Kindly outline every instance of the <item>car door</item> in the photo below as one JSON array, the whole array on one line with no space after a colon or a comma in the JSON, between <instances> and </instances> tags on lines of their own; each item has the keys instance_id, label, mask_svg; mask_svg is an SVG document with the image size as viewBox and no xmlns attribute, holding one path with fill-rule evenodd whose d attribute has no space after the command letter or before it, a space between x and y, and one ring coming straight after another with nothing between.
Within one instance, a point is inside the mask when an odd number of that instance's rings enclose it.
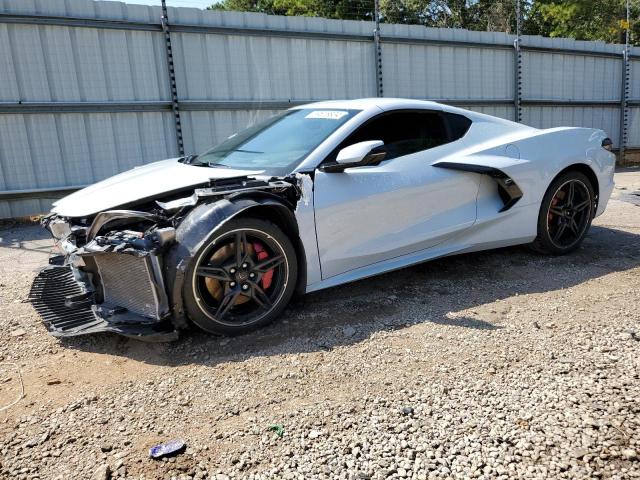
<instances>
[{"instance_id":1,"label":"car door","mask_svg":"<svg viewBox=\"0 0 640 480\"><path fill-rule=\"evenodd\" d=\"M384 140L385 159L378 165L352 167L340 172L323 171L322 166L316 170L314 185L314 202L318 248L323 279L386 260L430 248L472 225L476 219L476 201L479 184L479 175L433 167L432 163L460 147L455 140L466 132L471 122L465 117L455 119L448 113L422 110L384 112L363 125L348 137L333 153L334 159L341 148L363 141L372 140ZM325 162L334 160L331 155Z\"/></svg>"}]
</instances>

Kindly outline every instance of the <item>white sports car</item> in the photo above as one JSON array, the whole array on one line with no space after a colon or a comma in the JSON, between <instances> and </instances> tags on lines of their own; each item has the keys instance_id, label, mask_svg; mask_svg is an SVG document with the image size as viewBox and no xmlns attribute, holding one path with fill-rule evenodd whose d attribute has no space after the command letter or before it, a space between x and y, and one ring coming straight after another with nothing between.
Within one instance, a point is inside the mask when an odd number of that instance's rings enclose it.
<instances>
[{"instance_id":1,"label":"white sports car","mask_svg":"<svg viewBox=\"0 0 640 480\"><path fill-rule=\"evenodd\" d=\"M594 217L603 212L613 188L614 159L610 141L602 130L583 128L537 129L490 116L426 101L376 98L358 100L321 102L296 107L234 135L205 153L157 162L115 176L59 200L44 221L62 252L35 279L30 298L52 334L60 336L106 331L147 339L171 339L191 322L209 332L234 335L271 323L283 310L293 295L331 287L438 257L517 244L530 244L540 252L564 255L580 245Z\"/></svg>"}]
</instances>

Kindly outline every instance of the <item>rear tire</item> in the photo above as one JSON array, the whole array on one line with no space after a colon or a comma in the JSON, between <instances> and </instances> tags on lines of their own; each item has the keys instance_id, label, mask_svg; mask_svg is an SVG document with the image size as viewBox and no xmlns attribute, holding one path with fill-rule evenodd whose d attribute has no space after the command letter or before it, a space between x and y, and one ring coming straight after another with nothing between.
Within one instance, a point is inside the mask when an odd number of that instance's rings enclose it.
<instances>
[{"instance_id":1,"label":"rear tire","mask_svg":"<svg viewBox=\"0 0 640 480\"><path fill-rule=\"evenodd\" d=\"M255 218L240 218L231 220L213 233L196 253L186 271L183 292L186 310L191 321L205 331L216 334L231 335L240 335L269 324L279 316L288 304L295 290L298 269L296 253L292 243L285 233L273 223Z\"/></svg>"},{"instance_id":2,"label":"rear tire","mask_svg":"<svg viewBox=\"0 0 640 480\"><path fill-rule=\"evenodd\" d=\"M546 254L557 255L564 255L579 247L590 227L595 211L595 196L592 184L585 175L577 171L569 171L558 176L550 185L542 200L537 226L538 234L531 247L535 251Z\"/></svg>"}]
</instances>

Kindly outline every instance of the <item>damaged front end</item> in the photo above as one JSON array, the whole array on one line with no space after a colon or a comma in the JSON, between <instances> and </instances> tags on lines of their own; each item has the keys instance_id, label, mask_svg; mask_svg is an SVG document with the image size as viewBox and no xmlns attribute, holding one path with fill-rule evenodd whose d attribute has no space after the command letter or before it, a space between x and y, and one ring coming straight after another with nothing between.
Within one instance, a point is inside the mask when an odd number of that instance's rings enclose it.
<instances>
[{"instance_id":1,"label":"damaged front end","mask_svg":"<svg viewBox=\"0 0 640 480\"><path fill-rule=\"evenodd\" d=\"M55 213L43 218L42 225L50 231L61 254L50 259L50 265L39 272L31 287L30 300L51 334L59 337L101 332L112 332L149 341L167 341L177 338L179 329L186 326L180 295L182 277L179 272L190 259L192 251L201 239L195 238L210 232L241 211L250 207L255 197L261 199L273 197L284 205L300 196L296 178L260 180L248 176L209 182L207 186L180 192L157 201L148 199L135 210L108 210L86 218L65 217ZM216 214L208 216L214 221L207 225L197 225L203 210L210 210Z\"/></svg>"},{"instance_id":2,"label":"damaged front end","mask_svg":"<svg viewBox=\"0 0 640 480\"><path fill-rule=\"evenodd\" d=\"M177 335L170 319L170 308L162 273L162 256L175 241L175 231L168 218L160 215L128 210L114 210L100 213L89 223L83 224L82 220L71 221L54 215L45 218L42 223L53 235L62 254L50 260L51 265L41 271L34 281L30 294L31 302L53 336L67 336L106 331L149 339L171 339ZM126 224L126 229L116 229Z\"/></svg>"}]
</instances>

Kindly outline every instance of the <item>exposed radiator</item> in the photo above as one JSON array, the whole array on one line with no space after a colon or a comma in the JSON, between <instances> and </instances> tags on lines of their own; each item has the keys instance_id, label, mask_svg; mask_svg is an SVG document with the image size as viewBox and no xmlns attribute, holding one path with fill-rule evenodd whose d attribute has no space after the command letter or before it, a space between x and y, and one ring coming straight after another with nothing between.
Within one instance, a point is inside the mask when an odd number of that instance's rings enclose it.
<instances>
[{"instance_id":1,"label":"exposed radiator","mask_svg":"<svg viewBox=\"0 0 640 480\"><path fill-rule=\"evenodd\" d=\"M159 286L157 280L158 270L154 270L153 262L150 256L138 257L130 254L110 252L93 256L97 265L104 294L104 304L113 307L122 307L133 313L151 318L160 319L165 312L166 306L161 280Z\"/></svg>"}]
</instances>

